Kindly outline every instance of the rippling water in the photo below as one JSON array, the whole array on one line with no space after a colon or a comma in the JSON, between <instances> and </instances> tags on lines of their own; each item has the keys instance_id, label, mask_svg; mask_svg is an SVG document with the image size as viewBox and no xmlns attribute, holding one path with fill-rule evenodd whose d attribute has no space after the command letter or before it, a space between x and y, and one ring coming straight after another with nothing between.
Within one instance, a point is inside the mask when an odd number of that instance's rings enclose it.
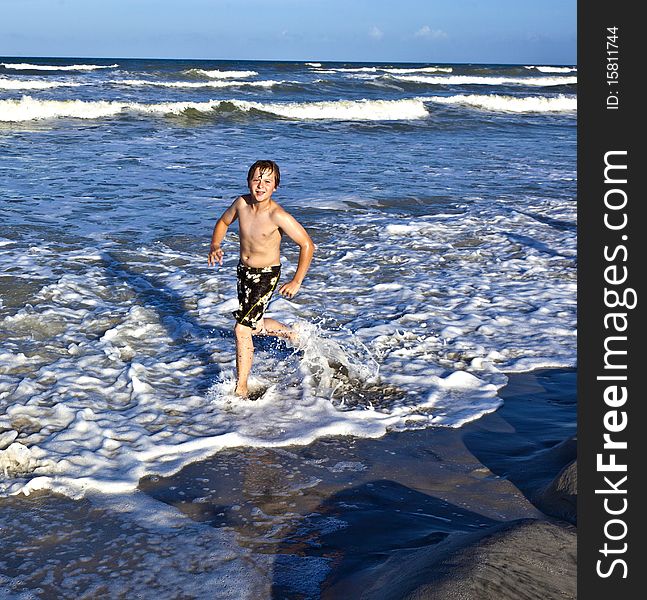
<instances>
[{"instance_id":1,"label":"rippling water","mask_svg":"<svg viewBox=\"0 0 647 600\"><path fill-rule=\"evenodd\" d=\"M576 69L554 66L233 62L199 61L16 59L0 59L0 172L3 230L0 234L0 465L5 473L0 489L4 494L47 487L78 498L89 489L129 492L146 473L170 474L184 464L234 445L270 446L305 442L330 433L378 437L386 431L439 425L455 427L495 409L508 372L575 364L576 284ZM214 270L205 263L211 231L217 217L244 188L247 169L258 158L274 158L282 168L281 186L274 197L308 229L318 249L301 293L292 301L276 298L268 313L301 329L304 341L298 351L276 343L258 343L251 384L264 394L255 403L233 399L234 348L231 311L236 306L237 228L228 234L224 267ZM296 267L297 248L284 242L284 278Z\"/></svg>"}]
</instances>

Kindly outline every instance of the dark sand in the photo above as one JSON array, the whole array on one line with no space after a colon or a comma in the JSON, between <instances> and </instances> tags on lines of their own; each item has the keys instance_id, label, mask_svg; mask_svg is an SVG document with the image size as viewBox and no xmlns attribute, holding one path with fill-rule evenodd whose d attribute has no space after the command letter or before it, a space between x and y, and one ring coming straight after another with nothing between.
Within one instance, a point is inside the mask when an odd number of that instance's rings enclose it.
<instances>
[{"instance_id":1,"label":"dark sand","mask_svg":"<svg viewBox=\"0 0 647 600\"><path fill-rule=\"evenodd\" d=\"M497 411L459 429L433 429L389 434L380 439L328 438L303 447L226 450L203 462L192 464L171 478L145 478L139 488L151 497L173 506L191 518L180 525L187 542L175 532L171 551L162 534L153 534L88 501L77 502L48 495L0 500L0 527L4 551L0 561L0 598L110 598L118 588L125 598L234 598L234 593L225 586L205 592L197 583L198 575L224 568L222 560L198 559L216 542L190 525L194 521L210 525L209 532L227 534L268 569L259 575L264 582L255 592L257 598L478 599L575 599L575 469L570 465L575 458L576 378L575 370L549 370L513 376L501 394L505 404ZM111 577L119 580L106 588L96 584ZM75 574L73 582L63 576L71 568ZM187 552L178 551L178 541L187 545Z\"/></svg>"}]
</instances>

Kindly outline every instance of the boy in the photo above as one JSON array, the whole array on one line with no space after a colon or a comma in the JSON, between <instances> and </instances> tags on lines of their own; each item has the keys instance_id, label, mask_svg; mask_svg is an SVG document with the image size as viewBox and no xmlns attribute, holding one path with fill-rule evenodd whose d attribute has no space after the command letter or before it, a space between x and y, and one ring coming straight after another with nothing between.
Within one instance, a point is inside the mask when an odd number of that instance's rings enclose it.
<instances>
[{"instance_id":1,"label":"boy","mask_svg":"<svg viewBox=\"0 0 647 600\"><path fill-rule=\"evenodd\" d=\"M237 381L235 393L243 397L248 395L247 382L252 363L254 350L252 335L272 335L296 342L296 334L291 328L273 319L262 317L277 285L280 275L280 245L283 232L301 247L297 269L291 281L280 286L279 293L288 298L293 298L299 290L311 262L314 251L314 244L305 229L287 212L271 198L281 182L278 164L269 160L258 160L249 168L247 179L249 193L237 198L218 220L214 228L208 260L209 266L222 265L224 253L220 246L231 223L239 219L240 257L237 269L239 309L233 313L236 320L235 328Z\"/></svg>"}]
</instances>

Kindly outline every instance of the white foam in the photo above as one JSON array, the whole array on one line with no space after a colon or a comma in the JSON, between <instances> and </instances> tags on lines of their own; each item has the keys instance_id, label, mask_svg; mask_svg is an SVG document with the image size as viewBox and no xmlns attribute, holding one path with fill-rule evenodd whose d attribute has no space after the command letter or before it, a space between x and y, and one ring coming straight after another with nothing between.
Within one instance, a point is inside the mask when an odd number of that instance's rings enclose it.
<instances>
[{"instance_id":1,"label":"white foam","mask_svg":"<svg viewBox=\"0 0 647 600\"><path fill-rule=\"evenodd\" d=\"M31 450L24 445L19 443L11 443L6 450L0 450L0 472L5 478L14 477L33 470L38 463L33 459ZM14 436L18 433L11 431L12 436L6 435L7 439Z\"/></svg>"},{"instance_id":2,"label":"white foam","mask_svg":"<svg viewBox=\"0 0 647 600\"><path fill-rule=\"evenodd\" d=\"M206 396L194 393L195 379L201 377L205 367L196 357L173 349L174 328L162 322L154 309L139 305L137 298L113 305L110 327L102 316L111 297L103 271L91 267L81 275L68 274L42 289L34 299L38 308L23 309L3 319L2 326L14 336L46 327L57 345L70 343L68 355L30 357L31 376L23 376L25 361L18 355L5 363L5 374L0 381L0 398L11 398L0 420L0 429L13 432L7 435L8 448L0 452L0 464L9 478L0 485L0 493L14 494L46 489L78 498L92 491L107 494L122 494L134 491L140 478L149 473L171 474L186 464L232 446L277 446L306 443L325 435L382 436L389 428L399 428L416 407L381 407L379 391L364 402L361 389L379 386L379 366L363 342L339 331L336 340L309 322L300 323L299 352L282 357L271 354L259 357L250 390L265 390L261 398L253 402L232 396L233 374L225 370ZM234 348L225 349L219 339L212 342L212 350L227 356L223 365L232 365ZM197 282L189 281L177 289L192 296ZM92 252L75 252L74 262L84 255L91 266L95 260ZM354 399L365 403L356 410L340 410ZM157 249L154 256L170 258L178 253ZM175 274L168 272L167 286L177 279ZM276 302L271 308L274 313L284 305ZM139 274L130 285L142 285ZM97 329L103 332L100 336L90 334Z\"/></svg>"},{"instance_id":3,"label":"white foam","mask_svg":"<svg viewBox=\"0 0 647 600\"><path fill-rule=\"evenodd\" d=\"M1 309L0 320L3 342L0 358L0 455L9 478L0 483L1 495L47 489L79 498L93 490L105 494L132 493L143 475L173 473L186 464L238 445L273 447L306 443L325 435L376 437L387 431L439 425L454 427L499 407L498 389L507 382L505 373L552 366L573 366L576 355L576 203L562 198L502 197L469 197L454 210L420 216L397 216L364 202L361 211L341 210L360 197L337 197L340 210L334 215L336 235L317 241L318 250L301 295L293 302L280 297L269 306L268 316L295 325L302 335L298 350L277 343L257 346L250 388L261 396L254 401L233 397L235 358L231 311L236 305L235 252L227 253L224 268L208 269L196 250L174 250L161 243L120 246L118 258L110 256L116 242L81 234L72 245L61 244L54 234L30 248L25 242L1 239L0 267L10 271L30 304ZM114 206L115 220L131 216L129 203ZM283 275L288 279L295 265L286 263ZM554 227L555 220L572 227Z\"/></svg>"},{"instance_id":4,"label":"white foam","mask_svg":"<svg viewBox=\"0 0 647 600\"><path fill-rule=\"evenodd\" d=\"M147 86L177 88L208 88L247 87L254 87L269 88L288 83L299 83L282 80L239 81L235 80L199 82L179 81L134 80L111 80L110 83L122 85L135 86Z\"/></svg>"},{"instance_id":5,"label":"white foam","mask_svg":"<svg viewBox=\"0 0 647 600\"><path fill-rule=\"evenodd\" d=\"M453 67L420 67L418 68L384 68L383 70L388 73L397 74L417 73L434 72L442 72L449 73L453 72Z\"/></svg>"},{"instance_id":6,"label":"white foam","mask_svg":"<svg viewBox=\"0 0 647 600\"><path fill-rule=\"evenodd\" d=\"M212 70L196 69L191 69L186 71L187 74L196 74L198 75L216 79L222 79L242 77L249 77L258 75L258 72L251 70L237 70L223 71L216 69Z\"/></svg>"},{"instance_id":7,"label":"white foam","mask_svg":"<svg viewBox=\"0 0 647 600\"><path fill-rule=\"evenodd\" d=\"M0 100L0 121L9 122L15 122L62 117L70 117L86 119L90 119L117 115L127 106L127 103L99 101L92 102L77 100L56 101L52 100L39 100L26 95L19 99Z\"/></svg>"},{"instance_id":8,"label":"white foam","mask_svg":"<svg viewBox=\"0 0 647 600\"><path fill-rule=\"evenodd\" d=\"M434 85L486 85L499 86L503 85L534 86L545 87L563 85L573 85L577 83L577 76L568 77L564 76L560 77L514 77L492 76L471 76L463 75L441 76L435 77L429 76L399 75L390 75L395 79L400 81Z\"/></svg>"},{"instance_id":9,"label":"white foam","mask_svg":"<svg viewBox=\"0 0 647 600\"><path fill-rule=\"evenodd\" d=\"M440 104L468 106L498 112L531 113L573 112L577 110L577 98L573 96L562 95L554 96L534 96L520 97L493 94L489 95L457 95L444 97L438 96L424 98L429 101Z\"/></svg>"},{"instance_id":10,"label":"white foam","mask_svg":"<svg viewBox=\"0 0 647 600\"><path fill-rule=\"evenodd\" d=\"M373 66L369 67L356 67L334 68L329 69L330 72L343 73L371 74L378 74L381 72L396 74L417 73L441 72L450 73L453 71L453 67L442 67L434 66L416 67L400 68L392 67Z\"/></svg>"},{"instance_id":11,"label":"white foam","mask_svg":"<svg viewBox=\"0 0 647 600\"><path fill-rule=\"evenodd\" d=\"M409 224L387 224L385 231L389 234L393 234L398 235L418 232L427 225L424 223L411 223Z\"/></svg>"},{"instance_id":12,"label":"white foam","mask_svg":"<svg viewBox=\"0 0 647 600\"><path fill-rule=\"evenodd\" d=\"M0 121L17 122L21 121L67 117L86 119L93 119L118 115L129 111L159 115L177 115L191 109L202 112L209 112L219 107L222 101L218 100L205 102L172 102L153 104L130 102L109 101L55 100L39 100L26 95L18 100L0 100ZM241 104L241 111L250 109Z\"/></svg>"},{"instance_id":13,"label":"white foam","mask_svg":"<svg viewBox=\"0 0 647 600\"><path fill-rule=\"evenodd\" d=\"M352 67L350 68L335 68L330 70L337 72L347 72L368 73L374 73L381 69L377 67Z\"/></svg>"},{"instance_id":14,"label":"white foam","mask_svg":"<svg viewBox=\"0 0 647 600\"><path fill-rule=\"evenodd\" d=\"M541 72L550 73L568 73L577 71L577 67L566 67L544 66L526 66L525 69L535 69Z\"/></svg>"},{"instance_id":15,"label":"white foam","mask_svg":"<svg viewBox=\"0 0 647 600\"><path fill-rule=\"evenodd\" d=\"M39 65L27 63L0 63L0 65L5 67L6 69L21 70L32 70L55 71L87 71L118 68L119 64L105 65L77 64L71 65Z\"/></svg>"},{"instance_id":16,"label":"white foam","mask_svg":"<svg viewBox=\"0 0 647 600\"><path fill-rule=\"evenodd\" d=\"M60 87L77 87L83 84L73 82L34 80L26 80L6 79L0 77L0 89L13 90L27 90L48 89Z\"/></svg>"},{"instance_id":17,"label":"white foam","mask_svg":"<svg viewBox=\"0 0 647 600\"><path fill-rule=\"evenodd\" d=\"M217 109L225 102L246 113L253 109L282 117L300 120L363 120L368 121L407 120L425 118L428 114L421 99L391 100L345 100L325 102L279 103L266 103L237 100L213 100L205 102L172 102L153 104L111 101L51 100L38 100L26 95L19 99L0 100L0 121L11 122L68 117L87 119L93 119L118 115L121 113L131 111L156 115L178 115L190 110L209 113Z\"/></svg>"},{"instance_id":18,"label":"white foam","mask_svg":"<svg viewBox=\"0 0 647 600\"><path fill-rule=\"evenodd\" d=\"M404 99L402 100L343 100L327 102L280 103L265 103L245 102L240 104L253 108L288 118L311 120L344 120L367 121L412 120L428 117L428 113L421 101L416 99Z\"/></svg>"},{"instance_id":19,"label":"white foam","mask_svg":"<svg viewBox=\"0 0 647 600\"><path fill-rule=\"evenodd\" d=\"M305 64L306 66L315 67L321 67L322 65L321 63L317 62L306 62Z\"/></svg>"}]
</instances>

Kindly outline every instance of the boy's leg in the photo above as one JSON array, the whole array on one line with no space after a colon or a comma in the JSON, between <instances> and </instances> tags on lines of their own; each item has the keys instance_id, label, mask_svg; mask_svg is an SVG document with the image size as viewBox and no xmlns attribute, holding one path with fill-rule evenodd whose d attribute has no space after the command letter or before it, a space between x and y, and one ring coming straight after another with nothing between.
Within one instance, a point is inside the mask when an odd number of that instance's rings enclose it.
<instances>
[{"instance_id":1,"label":"boy's leg","mask_svg":"<svg viewBox=\"0 0 647 600\"><path fill-rule=\"evenodd\" d=\"M298 338L297 333L290 327L271 318L263 318L258 330L254 332L263 335L270 335L289 340L292 344L296 345Z\"/></svg>"},{"instance_id":2,"label":"boy's leg","mask_svg":"<svg viewBox=\"0 0 647 600\"><path fill-rule=\"evenodd\" d=\"M252 338L252 329L237 322L234 329L236 341L236 359L237 381L235 391L236 395L245 396L248 394L247 383L252 364L254 349Z\"/></svg>"}]
</instances>

